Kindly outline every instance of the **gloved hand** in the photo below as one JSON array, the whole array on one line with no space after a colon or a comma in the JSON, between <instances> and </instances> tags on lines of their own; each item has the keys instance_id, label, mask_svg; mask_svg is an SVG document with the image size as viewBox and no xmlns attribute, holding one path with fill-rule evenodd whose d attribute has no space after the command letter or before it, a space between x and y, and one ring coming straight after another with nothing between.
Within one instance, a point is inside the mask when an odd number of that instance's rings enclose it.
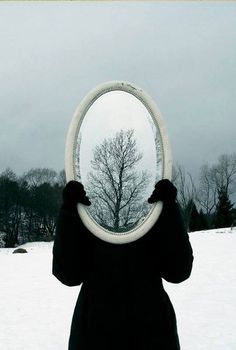
<instances>
[{"instance_id":1,"label":"gloved hand","mask_svg":"<svg viewBox=\"0 0 236 350\"><path fill-rule=\"evenodd\" d=\"M63 195L63 204L65 208L72 209L72 210L76 208L76 203L81 203L87 206L91 205L91 203L86 195L83 185L79 182L73 180L68 182L63 190L62 197Z\"/></svg>"},{"instance_id":2,"label":"gloved hand","mask_svg":"<svg viewBox=\"0 0 236 350\"><path fill-rule=\"evenodd\" d=\"M176 187L172 184L172 182L167 179L163 179L156 183L155 188L152 194L148 200L148 203L154 203L160 200L161 201L162 201L165 203L170 203L175 201L177 196L177 191Z\"/></svg>"}]
</instances>

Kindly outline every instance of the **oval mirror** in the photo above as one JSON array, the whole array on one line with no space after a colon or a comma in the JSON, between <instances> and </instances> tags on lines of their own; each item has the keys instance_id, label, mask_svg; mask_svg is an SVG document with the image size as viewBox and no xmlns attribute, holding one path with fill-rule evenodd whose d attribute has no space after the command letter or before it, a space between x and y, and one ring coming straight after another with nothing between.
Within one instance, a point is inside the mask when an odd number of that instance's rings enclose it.
<instances>
[{"instance_id":1,"label":"oval mirror","mask_svg":"<svg viewBox=\"0 0 236 350\"><path fill-rule=\"evenodd\" d=\"M143 236L154 224L160 215L162 208L161 201L151 206L147 201L151 194L157 181L166 178L171 179L171 173L172 167L170 146L162 117L155 103L144 91L130 83L121 81L103 83L91 91L83 100L77 109L70 124L66 142L65 167L67 181L76 180L83 184L92 204L88 207L78 203L78 212L85 226L95 235L105 241L118 244L131 242Z\"/></svg>"}]
</instances>

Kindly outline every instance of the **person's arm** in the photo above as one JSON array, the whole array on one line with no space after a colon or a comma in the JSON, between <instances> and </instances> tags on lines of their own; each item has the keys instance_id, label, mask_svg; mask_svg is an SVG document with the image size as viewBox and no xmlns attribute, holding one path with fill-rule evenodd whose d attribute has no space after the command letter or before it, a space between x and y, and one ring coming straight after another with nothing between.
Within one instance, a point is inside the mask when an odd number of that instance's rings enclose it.
<instances>
[{"instance_id":1,"label":"person's arm","mask_svg":"<svg viewBox=\"0 0 236 350\"><path fill-rule=\"evenodd\" d=\"M187 279L191 274L193 259L193 253L189 238L178 204L176 203L177 191L176 187L168 180L161 180L156 184L155 189L149 199L149 203L154 203L160 199L163 203L163 210L156 224L153 229L157 238L158 250L158 260L159 270L162 277L169 282L175 283L179 283Z\"/></svg>"},{"instance_id":2,"label":"person's arm","mask_svg":"<svg viewBox=\"0 0 236 350\"><path fill-rule=\"evenodd\" d=\"M74 182L70 182L66 186L63 192L63 204L59 214L56 229L56 234L53 249L53 258L52 269L53 275L65 285L70 286L80 285L85 280L87 266L86 257L87 250L86 239L86 229L80 219L76 207L77 202L82 202L83 204L90 205L83 189L81 190L79 186L83 185Z\"/></svg>"},{"instance_id":3,"label":"person's arm","mask_svg":"<svg viewBox=\"0 0 236 350\"><path fill-rule=\"evenodd\" d=\"M180 210L176 202L171 202L173 203L164 204L163 210L160 219L161 232L160 233L160 259L159 261L161 276L162 277L169 282L175 283L179 283L185 280L190 276L192 269L193 257L193 253L188 234L184 224Z\"/></svg>"}]
</instances>

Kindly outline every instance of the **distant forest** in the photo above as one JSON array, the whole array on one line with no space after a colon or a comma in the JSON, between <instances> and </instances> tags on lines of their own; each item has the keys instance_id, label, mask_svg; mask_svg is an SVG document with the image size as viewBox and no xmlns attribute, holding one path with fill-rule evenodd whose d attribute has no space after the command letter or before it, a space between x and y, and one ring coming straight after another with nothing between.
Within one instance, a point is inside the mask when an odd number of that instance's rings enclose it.
<instances>
[{"instance_id":1,"label":"distant forest","mask_svg":"<svg viewBox=\"0 0 236 350\"><path fill-rule=\"evenodd\" d=\"M15 247L26 242L39 241L49 241L54 239L55 230L58 212L62 203L62 191L66 183L64 170L58 173L52 169L44 168L37 168L31 169L21 176L17 176L14 171L8 168L0 174L0 247ZM200 170L200 177L196 186L191 175L181 166L176 164L173 168L173 182L176 186L178 190L178 200L188 231L195 231L214 228L227 227L236 225L236 210L231 199L236 192L236 154L224 155L219 156L217 163L211 166L207 164L203 165Z\"/></svg>"},{"instance_id":2,"label":"distant forest","mask_svg":"<svg viewBox=\"0 0 236 350\"><path fill-rule=\"evenodd\" d=\"M39 241L48 241L53 240L58 212L62 202L62 193L65 183L65 175L63 170L59 174L55 171L47 168L38 168L32 169L19 177L9 168L0 174L0 247L14 247L26 242Z\"/></svg>"}]
</instances>

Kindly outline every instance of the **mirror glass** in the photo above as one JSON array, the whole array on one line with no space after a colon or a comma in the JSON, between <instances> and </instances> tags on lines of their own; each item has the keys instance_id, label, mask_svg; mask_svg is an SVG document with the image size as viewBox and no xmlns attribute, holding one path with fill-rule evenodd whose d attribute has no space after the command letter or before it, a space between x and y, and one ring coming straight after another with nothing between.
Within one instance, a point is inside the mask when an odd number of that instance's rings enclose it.
<instances>
[{"instance_id":1,"label":"mirror glass","mask_svg":"<svg viewBox=\"0 0 236 350\"><path fill-rule=\"evenodd\" d=\"M128 92L119 90L114 90L101 94L88 108L82 120L76 136L75 147L75 166L76 180L82 182L91 201L92 205L86 208L87 214L99 225L114 235L124 235L141 224L148 215L152 207L146 202L153 190L156 182L163 178L164 153L159 128L149 111L139 98Z\"/></svg>"}]
</instances>

